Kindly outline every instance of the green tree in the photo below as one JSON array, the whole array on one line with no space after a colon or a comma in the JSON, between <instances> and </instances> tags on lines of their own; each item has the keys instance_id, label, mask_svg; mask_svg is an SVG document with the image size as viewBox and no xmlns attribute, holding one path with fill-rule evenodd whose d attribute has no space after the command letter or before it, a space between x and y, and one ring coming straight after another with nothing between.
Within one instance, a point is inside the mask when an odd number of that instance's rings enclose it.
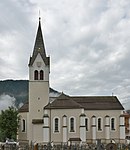
<instances>
[{"instance_id":1,"label":"green tree","mask_svg":"<svg viewBox=\"0 0 130 150\"><path fill-rule=\"evenodd\" d=\"M18 111L13 107L9 107L8 109L3 111L3 110L1 111L0 118L0 137L3 142L6 138L13 139L15 140L17 135L17 130L19 122Z\"/></svg>"}]
</instances>

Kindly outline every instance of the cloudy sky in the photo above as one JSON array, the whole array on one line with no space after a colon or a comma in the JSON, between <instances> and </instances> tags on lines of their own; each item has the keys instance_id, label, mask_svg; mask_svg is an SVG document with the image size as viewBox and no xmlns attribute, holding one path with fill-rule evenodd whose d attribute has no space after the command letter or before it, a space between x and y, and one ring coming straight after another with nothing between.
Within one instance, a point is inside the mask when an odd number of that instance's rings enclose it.
<instances>
[{"instance_id":1,"label":"cloudy sky","mask_svg":"<svg viewBox=\"0 0 130 150\"><path fill-rule=\"evenodd\" d=\"M39 12L40 9L40 12L43 34L47 53L51 58L50 86L58 91L62 91L70 95L112 95L116 95L124 105L130 101L130 0L63 0L4 0L0 2L0 80L11 79L28 79L28 64L29 58L32 53L38 24Z\"/></svg>"}]
</instances>

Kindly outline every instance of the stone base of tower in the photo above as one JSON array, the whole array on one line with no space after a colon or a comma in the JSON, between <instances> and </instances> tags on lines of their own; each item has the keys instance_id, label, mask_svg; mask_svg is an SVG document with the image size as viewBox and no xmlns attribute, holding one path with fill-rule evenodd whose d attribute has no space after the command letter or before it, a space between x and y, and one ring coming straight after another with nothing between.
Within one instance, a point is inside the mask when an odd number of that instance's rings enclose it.
<instances>
[{"instance_id":1,"label":"stone base of tower","mask_svg":"<svg viewBox=\"0 0 130 150\"><path fill-rule=\"evenodd\" d=\"M30 142L37 143L42 143L43 141L43 124L33 124L33 128L32 133L33 131L32 135L32 139L31 137L32 141L31 139Z\"/></svg>"}]
</instances>

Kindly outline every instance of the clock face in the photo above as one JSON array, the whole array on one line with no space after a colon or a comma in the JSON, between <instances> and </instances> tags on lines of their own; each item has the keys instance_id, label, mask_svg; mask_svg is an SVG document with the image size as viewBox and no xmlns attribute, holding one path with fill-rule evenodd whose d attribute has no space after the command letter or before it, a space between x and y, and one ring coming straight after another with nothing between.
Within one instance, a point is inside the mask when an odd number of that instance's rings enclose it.
<instances>
[{"instance_id":1,"label":"clock face","mask_svg":"<svg viewBox=\"0 0 130 150\"><path fill-rule=\"evenodd\" d=\"M41 62L37 62L37 67L41 67Z\"/></svg>"}]
</instances>

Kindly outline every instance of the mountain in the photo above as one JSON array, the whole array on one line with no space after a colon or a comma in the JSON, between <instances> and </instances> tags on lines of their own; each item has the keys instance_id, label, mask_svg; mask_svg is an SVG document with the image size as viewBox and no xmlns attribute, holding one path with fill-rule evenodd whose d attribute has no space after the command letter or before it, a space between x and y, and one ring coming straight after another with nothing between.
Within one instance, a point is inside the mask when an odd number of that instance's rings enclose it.
<instances>
[{"instance_id":1,"label":"mountain","mask_svg":"<svg viewBox=\"0 0 130 150\"><path fill-rule=\"evenodd\" d=\"M3 102L7 100L8 99L12 100L12 102L17 108L21 105L25 103L27 100L28 102L28 82L30 81L26 80L3 80L5 81L0 81L0 101ZM54 96L58 96L60 93L57 91L51 88L50 89L50 95L56 97Z\"/></svg>"}]
</instances>

